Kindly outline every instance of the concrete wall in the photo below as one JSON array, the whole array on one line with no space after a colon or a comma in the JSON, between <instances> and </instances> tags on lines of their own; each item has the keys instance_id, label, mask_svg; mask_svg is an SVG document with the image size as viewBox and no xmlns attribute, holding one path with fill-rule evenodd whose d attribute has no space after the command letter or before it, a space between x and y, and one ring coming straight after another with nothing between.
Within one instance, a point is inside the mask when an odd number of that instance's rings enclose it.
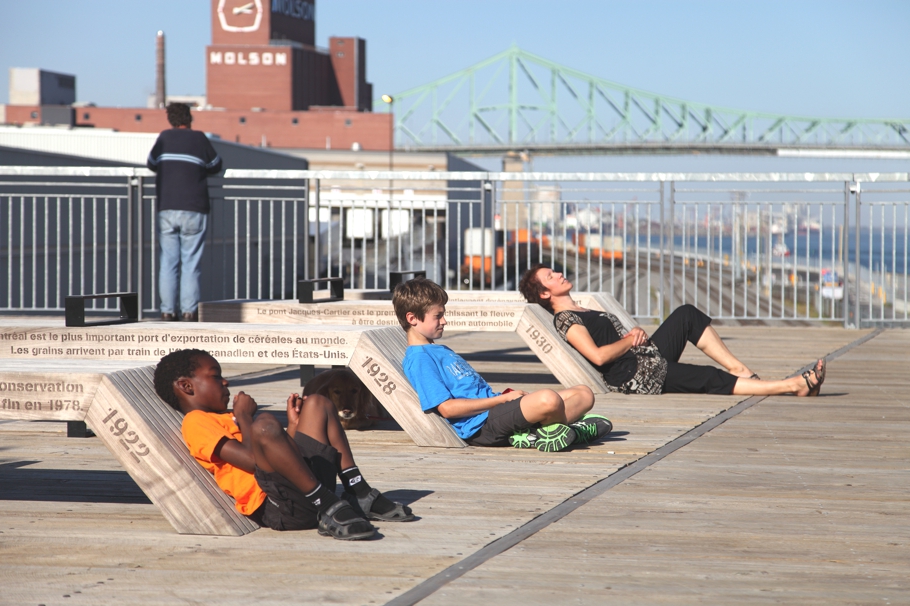
<instances>
[{"instance_id":1,"label":"concrete wall","mask_svg":"<svg viewBox=\"0 0 910 606\"><path fill-rule=\"evenodd\" d=\"M319 108L311 111L287 112L268 111L256 112L249 110L193 111L193 128L216 135L225 140L251 145L277 148L350 149L355 141L364 150L385 151L389 149L389 131L391 124L391 115L360 112L342 108ZM170 127L163 110L143 108L122 108L78 107L75 113L75 126L93 127L131 133L157 133ZM6 105L5 109L7 125L41 124L41 107Z\"/></svg>"},{"instance_id":2,"label":"concrete wall","mask_svg":"<svg viewBox=\"0 0 910 606\"><path fill-rule=\"evenodd\" d=\"M75 88L76 82L75 76L33 68L9 68L9 103L16 105L68 105L76 102Z\"/></svg>"}]
</instances>

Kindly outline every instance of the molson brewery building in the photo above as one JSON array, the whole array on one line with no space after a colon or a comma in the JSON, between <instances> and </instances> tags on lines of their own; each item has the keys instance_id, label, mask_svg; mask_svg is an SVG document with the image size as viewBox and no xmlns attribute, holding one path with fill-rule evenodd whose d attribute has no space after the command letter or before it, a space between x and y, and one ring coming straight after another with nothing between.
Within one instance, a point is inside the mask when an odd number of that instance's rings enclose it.
<instances>
[{"instance_id":1,"label":"molson brewery building","mask_svg":"<svg viewBox=\"0 0 910 606\"><path fill-rule=\"evenodd\" d=\"M366 81L366 42L357 37L331 37L328 50L315 47L315 0L211 0L212 43L206 47L206 98L204 106L193 110L193 129L211 133L226 141L265 147L284 148L389 150L391 114L372 114L372 85ZM169 127L163 109L50 106L44 100L18 105L11 95L11 104L5 107L5 122L11 124L60 124L60 109L66 109L67 121L73 126L113 129L123 132L158 132ZM159 38L158 98L164 99L163 38Z\"/></svg>"}]
</instances>

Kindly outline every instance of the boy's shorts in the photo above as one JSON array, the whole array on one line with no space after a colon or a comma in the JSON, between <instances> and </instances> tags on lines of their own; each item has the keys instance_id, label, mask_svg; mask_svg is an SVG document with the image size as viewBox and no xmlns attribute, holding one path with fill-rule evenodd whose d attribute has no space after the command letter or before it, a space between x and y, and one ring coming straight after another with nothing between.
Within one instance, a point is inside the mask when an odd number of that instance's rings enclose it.
<instances>
[{"instance_id":1,"label":"boy's shorts","mask_svg":"<svg viewBox=\"0 0 910 606\"><path fill-rule=\"evenodd\" d=\"M257 523L275 530L299 530L316 528L318 524L317 511L308 498L288 480L276 472L265 472L257 467L254 472L254 476L261 489L266 493L267 498L251 517ZM297 432L294 437L303 459L317 480L333 493L340 462L340 455L334 447L320 442L305 434Z\"/></svg>"},{"instance_id":2,"label":"boy's shorts","mask_svg":"<svg viewBox=\"0 0 910 606\"><path fill-rule=\"evenodd\" d=\"M465 440L469 445L490 447L505 446L509 445L508 438L517 432L534 427L538 424L528 422L521 411L520 404L522 397L494 407L488 411L488 417L478 433Z\"/></svg>"}]
</instances>

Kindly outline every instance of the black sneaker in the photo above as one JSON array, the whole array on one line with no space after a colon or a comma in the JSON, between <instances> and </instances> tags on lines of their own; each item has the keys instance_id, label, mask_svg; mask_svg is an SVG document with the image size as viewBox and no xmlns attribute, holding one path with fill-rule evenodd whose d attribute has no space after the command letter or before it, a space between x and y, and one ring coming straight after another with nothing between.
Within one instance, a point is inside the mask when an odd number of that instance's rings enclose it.
<instances>
[{"instance_id":1,"label":"black sneaker","mask_svg":"<svg viewBox=\"0 0 910 606\"><path fill-rule=\"evenodd\" d=\"M575 442L576 438L576 431L567 425L559 423L557 423L541 427L537 431L537 439L534 446L540 451L547 452L557 452L565 450Z\"/></svg>"},{"instance_id":2,"label":"black sneaker","mask_svg":"<svg viewBox=\"0 0 910 606\"><path fill-rule=\"evenodd\" d=\"M161 320L165 322L175 321L178 319L176 314L175 313L171 313L163 312L161 315Z\"/></svg>"},{"instance_id":3,"label":"black sneaker","mask_svg":"<svg viewBox=\"0 0 910 606\"><path fill-rule=\"evenodd\" d=\"M587 414L581 419L571 424L570 427L575 430L576 435L575 444L586 444L602 438L611 432L613 427L609 419L601 415L593 414Z\"/></svg>"}]
</instances>

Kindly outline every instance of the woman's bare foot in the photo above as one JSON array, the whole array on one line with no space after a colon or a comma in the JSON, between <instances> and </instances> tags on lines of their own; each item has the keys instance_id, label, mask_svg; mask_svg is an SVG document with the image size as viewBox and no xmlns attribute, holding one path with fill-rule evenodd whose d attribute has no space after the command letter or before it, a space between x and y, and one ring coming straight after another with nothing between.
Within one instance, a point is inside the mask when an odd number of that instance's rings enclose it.
<instances>
[{"instance_id":1,"label":"woman's bare foot","mask_svg":"<svg viewBox=\"0 0 910 606\"><path fill-rule=\"evenodd\" d=\"M796 391L796 395L802 397L814 397L819 395L821 386L825 380L826 370L826 361L824 358L818 360L814 368L803 372L800 376L792 378L801 382L800 388Z\"/></svg>"}]
</instances>

